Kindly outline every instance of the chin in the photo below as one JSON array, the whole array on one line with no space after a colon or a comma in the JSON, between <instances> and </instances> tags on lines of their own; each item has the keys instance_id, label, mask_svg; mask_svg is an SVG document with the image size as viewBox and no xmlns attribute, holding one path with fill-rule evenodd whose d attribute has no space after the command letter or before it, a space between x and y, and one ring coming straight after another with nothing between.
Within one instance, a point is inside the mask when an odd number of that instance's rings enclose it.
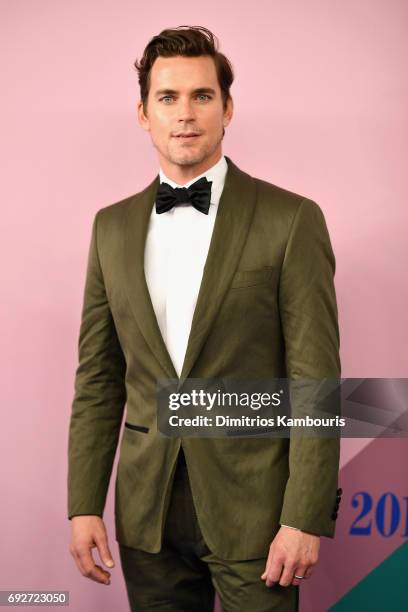
<instances>
[{"instance_id":1,"label":"chin","mask_svg":"<svg viewBox=\"0 0 408 612\"><path fill-rule=\"evenodd\" d=\"M170 156L170 161L178 165L186 166L191 165L195 165L201 162L207 158L207 153L191 153L190 154L178 155L174 155Z\"/></svg>"}]
</instances>

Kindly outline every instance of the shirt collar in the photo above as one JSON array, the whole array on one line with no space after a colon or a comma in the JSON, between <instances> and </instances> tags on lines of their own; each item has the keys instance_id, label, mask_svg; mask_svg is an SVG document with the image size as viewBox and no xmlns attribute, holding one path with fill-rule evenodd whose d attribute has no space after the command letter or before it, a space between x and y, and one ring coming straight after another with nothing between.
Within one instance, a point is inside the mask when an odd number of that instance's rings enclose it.
<instances>
[{"instance_id":1,"label":"shirt collar","mask_svg":"<svg viewBox=\"0 0 408 612\"><path fill-rule=\"evenodd\" d=\"M211 204L218 204L224 185L228 167L225 157L222 155L219 161L206 171L192 179L184 185L180 185L168 178L160 167L159 173L160 183L165 182L169 184L172 188L182 187L186 188L201 178L205 176L207 180L212 182L211 191Z\"/></svg>"}]
</instances>

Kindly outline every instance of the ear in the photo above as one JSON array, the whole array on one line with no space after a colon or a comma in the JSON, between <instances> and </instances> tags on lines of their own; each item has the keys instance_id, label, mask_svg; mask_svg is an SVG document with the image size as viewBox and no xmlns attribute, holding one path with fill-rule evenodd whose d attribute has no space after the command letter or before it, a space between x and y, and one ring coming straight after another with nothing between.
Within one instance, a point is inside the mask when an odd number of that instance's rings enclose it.
<instances>
[{"instance_id":1,"label":"ear","mask_svg":"<svg viewBox=\"0 0 408 612\"><path fill-rule=\"evenodd\" d=\"M224 128L228 126L232 118L233 114L233 100L231 96L230 96L227 101L226 109L224 110L223 123Z\"/></svg>"},{"instance_id":2,"label":"ear","mask_svg":"<svg viewBox=\"0 0 408 612\"><path fill-rule=\"evenodd\" d=\"M150 123L148 118L145 114L142 101L140 100L137 107L138 119L139 124L144 130L149 131L150 129Z\"/></svg>"}]
</instances>

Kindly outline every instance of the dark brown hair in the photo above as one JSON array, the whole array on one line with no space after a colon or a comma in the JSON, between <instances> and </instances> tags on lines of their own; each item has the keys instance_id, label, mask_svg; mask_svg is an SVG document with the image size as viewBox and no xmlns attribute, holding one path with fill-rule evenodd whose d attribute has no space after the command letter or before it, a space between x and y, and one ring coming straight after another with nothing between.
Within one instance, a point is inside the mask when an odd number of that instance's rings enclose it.
<instances>
[{"instance_id":1,"label":"dark brown hair","mask_svg":"<svg viewBox=\"0 0 408 612\"><path fill-rule=\"evenodd\" d=\"M179 26L176 28L163 30L159 35L153 37L147 45L140 61L136 60L134 66L138 72L141 98L145 112L150 86L150 74L154 61L159 57L168 57L183 56L188 57L209 56L213 58L222 95L224 110L230 95L230 90L234 77L232 66L226 56L218 51L218 39L207 28L199 26Z\"/></svg>"}]
</instances>

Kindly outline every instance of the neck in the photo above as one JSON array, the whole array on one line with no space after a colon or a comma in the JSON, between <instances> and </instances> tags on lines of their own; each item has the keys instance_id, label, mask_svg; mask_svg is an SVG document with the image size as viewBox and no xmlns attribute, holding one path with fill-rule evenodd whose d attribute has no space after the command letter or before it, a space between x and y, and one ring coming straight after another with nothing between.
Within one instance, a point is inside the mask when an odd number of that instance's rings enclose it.
<instances>
[{"instance_id":1,"label":"neck","mask_svg":"<svg viewBox=\"0 0 408 612\"><path fill-rule=\"evenodd\" d=\"M161 159L160 162L161 167L165 175L170 179L179 185L183 185L200 175L204 173L221 159L222 154L221 150L217 150L213 155L199 163L191 165L178 165L170 162L166 159Z\"/></svg>"}]
</instances>

